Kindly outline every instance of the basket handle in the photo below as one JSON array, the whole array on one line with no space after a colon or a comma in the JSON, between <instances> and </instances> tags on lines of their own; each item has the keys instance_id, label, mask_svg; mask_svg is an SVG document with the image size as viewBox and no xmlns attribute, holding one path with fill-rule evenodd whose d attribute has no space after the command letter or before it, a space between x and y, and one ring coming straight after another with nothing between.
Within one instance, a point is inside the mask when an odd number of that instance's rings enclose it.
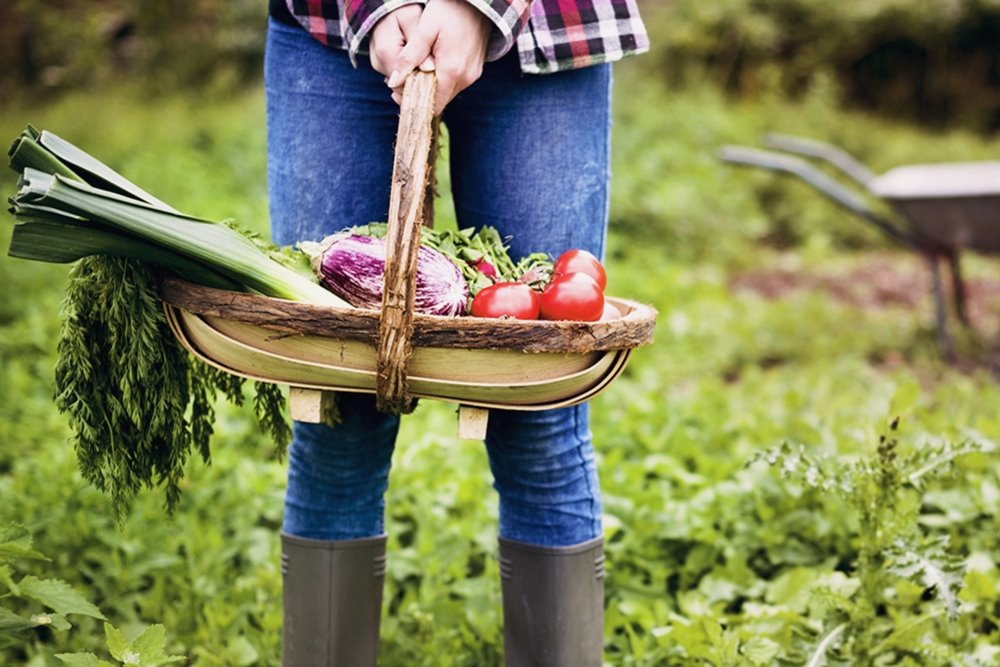
<instances>
[{"instance_id":1,"label":"basket handle","mask_svg":"<svg viewBox=\"0 0 1000 667\"><path fill-rule=\"evenodd\" d=\"M412 349L411 342L417 257L425 208L432 142L432 125L436 87L436 77L433 72L416 71L408 76L404 84L395 152L389 205L383 297L378 332L378 352L376 388L377 406L381 412L403 414L413 410L415 403L408 393L406 375L407 365Z\"/></svg>"}]
</instances>

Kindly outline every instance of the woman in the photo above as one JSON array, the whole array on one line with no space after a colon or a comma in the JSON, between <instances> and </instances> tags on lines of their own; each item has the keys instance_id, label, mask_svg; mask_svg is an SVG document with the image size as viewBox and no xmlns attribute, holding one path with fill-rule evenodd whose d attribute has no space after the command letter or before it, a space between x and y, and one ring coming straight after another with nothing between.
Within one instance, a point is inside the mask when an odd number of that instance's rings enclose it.
<instances>
[{"instance_id":1,"label":"woman","mask_svg":"<svg viewBox=\"0 0 1000 667\"><path fill-rule=\"evenodd\" d=\"M341 228L386 219L401 84L412 69L437 70L437 109L449 131L454 207L461 227L492 225L510 239L513 257L541 250L555 256L571 247L603 255L608 211L611 61L648 49L648 42L633 0L494 0L271 0L266 62L270 209L274 239L281 244L321 238ZM586 405L538 413L492 411L486 445L500 503L499 533L507 665L601 665L603 613L601 505ZM284 610L284 665L372 665L376 661L385 553L384 498L399 418L377 412L371 396L344 394L338 398L343 422L335 428L297 423L290 454L283 534Z\"/></svg>"}]
</instances>

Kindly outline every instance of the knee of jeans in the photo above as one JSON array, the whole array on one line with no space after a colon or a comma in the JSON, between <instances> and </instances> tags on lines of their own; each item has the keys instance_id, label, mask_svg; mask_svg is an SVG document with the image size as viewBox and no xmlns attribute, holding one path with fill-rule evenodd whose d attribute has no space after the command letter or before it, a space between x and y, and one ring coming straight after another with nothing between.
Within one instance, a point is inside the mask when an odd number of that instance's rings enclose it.
<instances>
[{"instance_id":1,"label":"knee of jeans","mask_svg":"<svg viewBox=\"0 0 1000 667\"><path fill-rule=\"evenodd\" d=\"M590 434L586 426L569 419L559 428L545 418L541 434L518 443L494 438L489 445L490 462L494 475L494 485L500 497L500 532L503 537L546 546L567 546L589 540L601 534L601 500L596 462Z\"/></svg>"},{"instance_id":2,"label":"knee of jeans","mask_svg":"<svg viewBox=\"0 0 1000 667\"><path fill-rule=\"evenodd\" d=\"M342 422L334 427L297 422L289 455L288 472L283 529L291 534L319 539L348 539L382 533L384 498L398 426L398 418L382 415L354 400L339 405L343 416ZM359 409L349 413L345 412L352 404Z\"/></svg>"},{"instance_id":3,"label":"knee of jeans","mask_svg":"<svg viewBox=\"0 0 1000 667\"><path fill-rule=\"evenodd\" d=\"M310 475L355 477L370 475L384 476L387 472L398 431L399 417L376 412L373 397L363 395L353 396L342 394L338 396L338 410L342 419L334 427L298 422L294 423L293 438L289 459L290 473L298 469L307 469Z\"/></svg>"},{"instance_id":4,"label":"knee of jeans","mask_svg":"<svg viewBox=\"0 0 1000 667\"><path fill-rule=\"evenodd\" d=\"M597 476L595 459L585 406L535 413L505 414L495 423L492 415L487 447L495 486L502 497L534 503L547 504L584 501L597 495Z\"/></svg>"},{"instance_id":5,"label":"knee of jeans","mask_svg":"<svg viewBox=\"0 0 1000 667\"><path fill-rule=\"evenodd\" d=\"M529 463L533 461L542 466L548 461L569 450L590 449L591 436L589 425L587 404L565 408L533 412L525 412L494 410L490 413L486 444L491 461L495 458L498 463L515 461Z\"/></svg>"}]
</instances>

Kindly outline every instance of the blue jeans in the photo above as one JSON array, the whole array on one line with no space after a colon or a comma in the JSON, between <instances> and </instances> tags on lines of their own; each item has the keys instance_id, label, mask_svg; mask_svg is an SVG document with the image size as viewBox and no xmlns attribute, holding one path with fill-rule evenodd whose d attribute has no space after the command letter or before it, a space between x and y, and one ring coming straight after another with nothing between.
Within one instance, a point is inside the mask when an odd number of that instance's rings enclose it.
<instances>
[{"instance_id":1,"label":"blue jeans","mask_svg":"<svg viewBox=\"0 0 1000 667\"><path fill-rule=\"evenodd\" d=\"M448 105L443 118L448 130L453 197L460 227L495 226L509 242L515 258L537 250L556 256L568 248L585 248L600 256L604 249L608 203L611 69L606 65L543 76L521 75L515 55L486 65L482 78ZM319 239L341 228L386 219L398 111L381 76L364 57L355 70L344 52L323 47L302 30L272 21L269 26L265 65L269 159L267 164L273 239L282 244ZM586 404L543 412L491 411L486 445L499 499L499 533L504 538L544 546L567 546L590 540L602 534L600 496ZM315 539L338 540L380 535L384 529L384 498L399 419L376 411L373 396L344 393L338 397L343 423L333 428L296 422L290 454L283 530L289 534Z\"/></svg>"}]
</instances>

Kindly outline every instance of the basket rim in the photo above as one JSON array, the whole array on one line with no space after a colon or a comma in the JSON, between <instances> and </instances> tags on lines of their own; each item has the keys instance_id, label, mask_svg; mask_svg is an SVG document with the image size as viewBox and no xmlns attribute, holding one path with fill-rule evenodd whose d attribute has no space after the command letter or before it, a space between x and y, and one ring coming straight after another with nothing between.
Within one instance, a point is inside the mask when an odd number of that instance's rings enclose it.
<instances>
[{"instance_id":1,"label":"basket rim","mask_svg":"<svg viewBox=\"0 0 1000 667\"><path fill-rule=\"evenodd\" d=\"M616 297L606 298L624 314L621 318L598 322L509 320L463 316L454 317L418 314L413 315L411 342L414 347L439 347L465 349L515 349L527 352L562 352L573 353L632 349L652 342L657 312L652 306ZM270 330L363 341L377 346L380 311L372 309L344 308L297 302L260 295L211 288L167 277L160 284L161 299L168 304L197 314L224 318L257 325Z\"/></svg>"}]
</instances>

